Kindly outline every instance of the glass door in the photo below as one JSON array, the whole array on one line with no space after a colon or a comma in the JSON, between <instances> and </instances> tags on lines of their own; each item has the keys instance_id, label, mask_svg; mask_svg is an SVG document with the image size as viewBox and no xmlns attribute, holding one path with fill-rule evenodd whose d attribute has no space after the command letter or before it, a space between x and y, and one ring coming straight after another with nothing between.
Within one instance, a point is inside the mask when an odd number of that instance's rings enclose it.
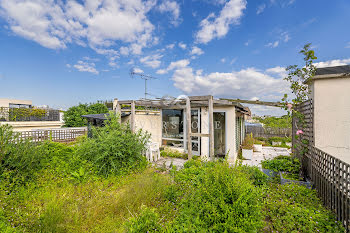
<instances>
[{"instance_id":1,"label":"glass door","mask_svg":"<svg viewBox=\"0 0 350 233\"><path fill-rule=\"evenodd\" d=\"M213 113L214 117L214 153L216 157L225 157L226 153L226 121L225 112L215 112Z\"/></svg>"}]
</instances>

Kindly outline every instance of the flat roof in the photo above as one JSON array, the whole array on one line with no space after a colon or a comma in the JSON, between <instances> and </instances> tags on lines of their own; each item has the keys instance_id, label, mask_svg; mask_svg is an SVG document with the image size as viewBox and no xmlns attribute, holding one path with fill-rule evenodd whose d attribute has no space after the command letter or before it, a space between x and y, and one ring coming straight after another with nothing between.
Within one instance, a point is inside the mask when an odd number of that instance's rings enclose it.
<instances>
[{"instance_id":1,"label":"flat roof","mask_svg":"<svg viewBox=\"0 0 350 233\"><path fill-rule=\"evenodd\" d=\"M350 65L345 65L341 66L335 66L331 67L317 68L315 76L312 78L315 79L330 78L345 77L349 77L350 75Z\"/></svg>"}]
</instances>

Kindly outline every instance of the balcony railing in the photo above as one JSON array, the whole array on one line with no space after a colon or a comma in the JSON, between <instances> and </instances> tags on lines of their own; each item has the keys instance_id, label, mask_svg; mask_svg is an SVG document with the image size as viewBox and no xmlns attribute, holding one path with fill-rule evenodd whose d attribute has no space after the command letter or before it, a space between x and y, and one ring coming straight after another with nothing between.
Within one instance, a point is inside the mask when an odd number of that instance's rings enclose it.
<instances>
[{"instance_id":1,"label":"balcony railing","mask_svg":"<svg viewBox=\"0 0 350 233\"><path fill-rule=\"evenodd\" d=\"M0 121L8 121L12 122L17 121L59 121L60 119L60 112L59 110L49 109L27 108L14 108L0 107Z\"/></svg>"}]
</instances>

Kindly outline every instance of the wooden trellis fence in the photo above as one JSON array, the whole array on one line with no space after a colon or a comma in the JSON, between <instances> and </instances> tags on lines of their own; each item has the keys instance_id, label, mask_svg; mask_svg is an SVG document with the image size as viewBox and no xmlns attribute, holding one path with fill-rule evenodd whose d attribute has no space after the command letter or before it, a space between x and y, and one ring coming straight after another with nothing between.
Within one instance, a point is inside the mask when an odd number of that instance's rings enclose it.
<instances>
[{"instance_id":1,"label":"wooden trellis fence","mask_svg":"<svg viewBox=\"0 0 350 233\"><path fill-rule=\"evenodd\" d=\"M74 141L79 136L87 134L87 129L88 128L85 127L81 128L65 128L59 129L45 130L25 131L19 132L19 140L24 139L28 139L32 141L33 142L40 142L44 141L49 140L57 142L65 142L65 143Z\"/></svg>"},{"instance_id":2,"label":"wooden trellis fence","mask_svg":"<svg viewBox=\"0 0 350 233\"><path fill-rule=\"evenodd\" d=\"M341 221L345 227L347 232L350 232L350 165L330 155L315 147L314 142L313 117L314 116L312 99L303 103L297 107L298 111L304 114L305 117L303 125L294 115L293 120L293 152L301 161L303 174L312 181L314 187L318 192L319 197L323 201L324 205L335 213L338 221ZM302 129L304 133L297 140L294 136L298 129ZM308 143L304 140L307 139Z\"/></svg>"}]
</instances>

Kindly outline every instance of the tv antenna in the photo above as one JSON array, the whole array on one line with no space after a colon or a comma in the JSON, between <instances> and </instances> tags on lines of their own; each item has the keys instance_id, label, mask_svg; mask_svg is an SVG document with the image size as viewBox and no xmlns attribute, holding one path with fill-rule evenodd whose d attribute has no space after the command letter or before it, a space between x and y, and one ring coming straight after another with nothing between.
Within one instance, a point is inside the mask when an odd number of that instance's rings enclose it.
<instances>
[{"instance_id":1,"label":"tv antenna","mask_svg":"<svg viewBox=\"0 0 350 233\"><path fill-rule=\"evenodd\" d=\"M141 72L137 72L137 69L133 68L131 69L130 70L130 75L133 79L135 76L139 76L140 78L145 80L145 86L144 90L145 88L144 97L146 101L148 95L152 96L152 94L148 93L147 90L147 81L153 79L158 79L150 75L145 74Z\"/></svg>"}]
</instances>

